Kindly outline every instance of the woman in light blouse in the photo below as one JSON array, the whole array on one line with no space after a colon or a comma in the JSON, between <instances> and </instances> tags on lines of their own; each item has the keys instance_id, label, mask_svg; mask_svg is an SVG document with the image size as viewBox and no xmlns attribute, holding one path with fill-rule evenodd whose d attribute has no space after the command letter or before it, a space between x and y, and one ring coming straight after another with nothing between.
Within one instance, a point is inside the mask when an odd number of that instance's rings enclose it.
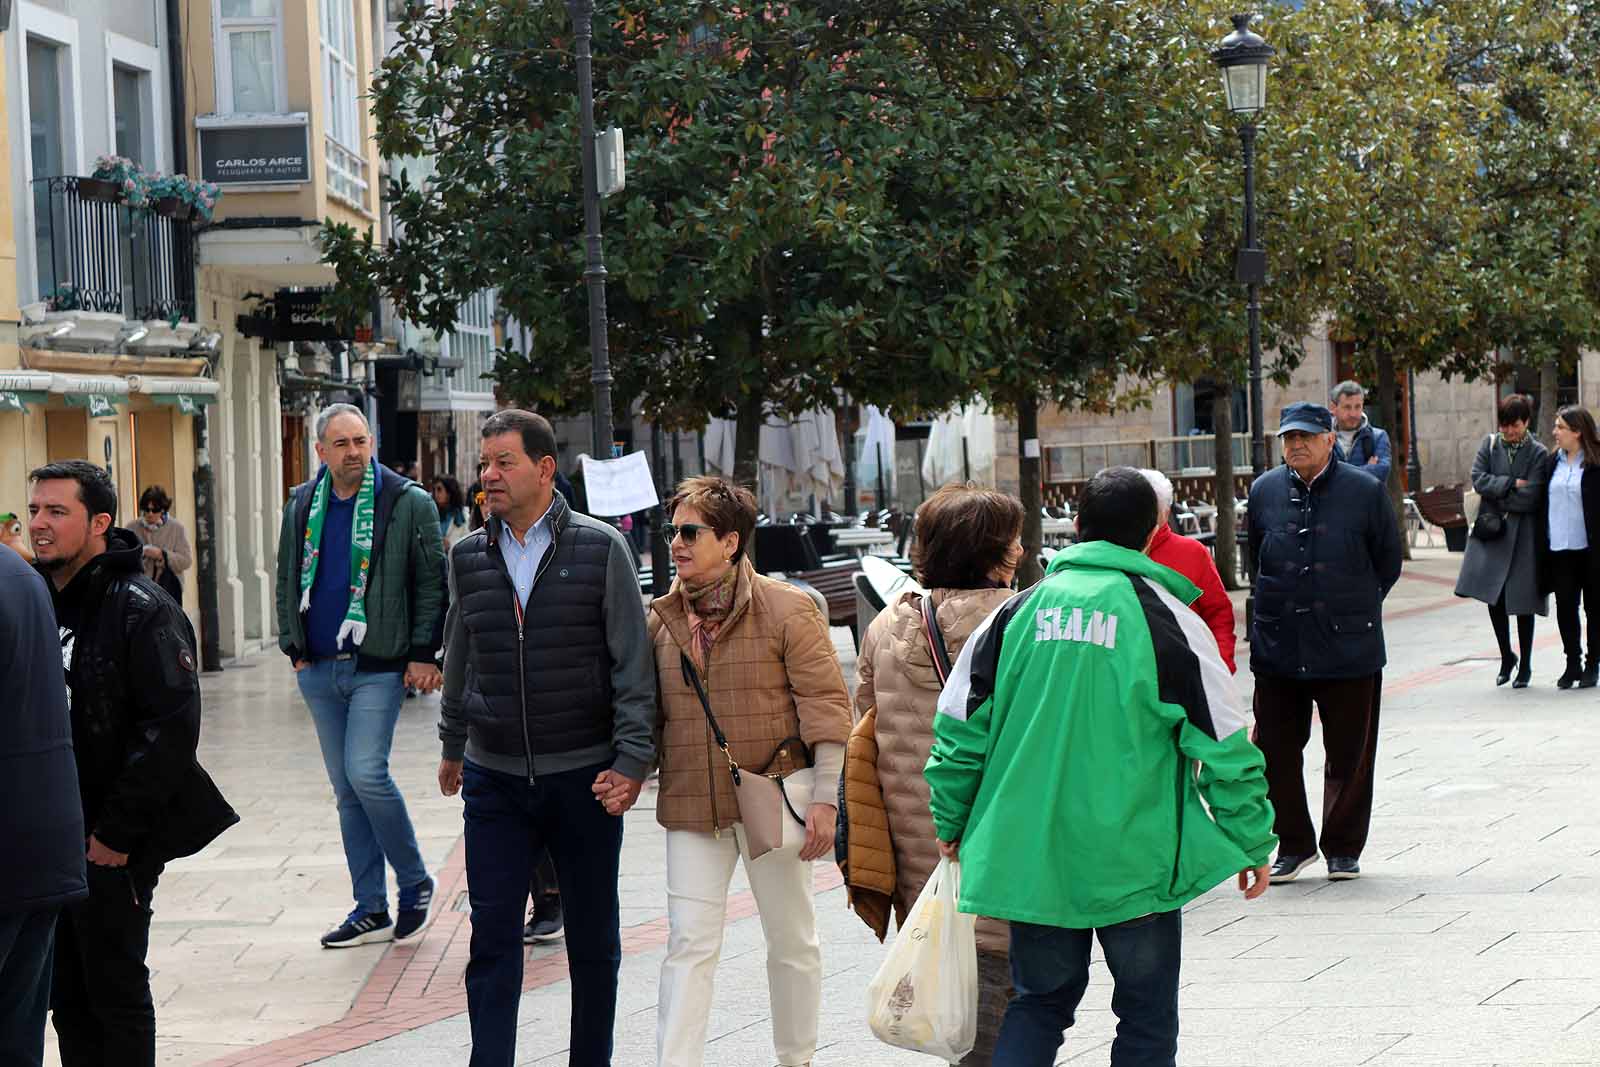
<instances>
[{"instance_id":1,"label":"woman in light blouse","mask_svg":"<svg viewBox=\"0 0 1600 1067\"><path fill-rule=\"evenodd\" d=\"M1556 684L1560 689L1594 687L1600 674L1600 639L1596 630L1596 617L1600 612L1600 437L1593 416L1582 406L1572 405L1559 410L1554 426L1555 451L1545 462L1547 503L1544 513L1546 534L1542 541L1541 585L1555 592L1558 623L1566 656L1566 670ZM1588 651L1586 660L1579 617L1580 600L1587 623Z\"/></svg>"}]
</instances>

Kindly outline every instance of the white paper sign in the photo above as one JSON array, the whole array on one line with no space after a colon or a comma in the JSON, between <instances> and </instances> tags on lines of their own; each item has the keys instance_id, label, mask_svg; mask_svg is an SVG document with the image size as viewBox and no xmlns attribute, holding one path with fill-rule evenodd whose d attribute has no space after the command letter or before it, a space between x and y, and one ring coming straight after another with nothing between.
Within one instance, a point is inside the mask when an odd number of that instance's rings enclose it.
<instances>
[{"instance_id":1,"label":"white paper sign","mask_svg":"<svg viewBox=\"0 0 1600 1067\"><path fill-rule=\"evenodd\" d=\"M614 517L641 511L657 505L659 500L645 452L635 452L618 459L601 462L585 455L581 461L589 513L601 517Z\"/></svg>"},{"instance_id":2,"label":"white paper sign","mask_svg":"<svg viewBox=\"0 0 1600 1067\"><path fill-rule=\"evenodd\" d=\"M1023 443L1023 455L1027 458L1039 458L1041 454L1041 448L1039 439L1026 439Z\"/></svg>"}]
</instances>

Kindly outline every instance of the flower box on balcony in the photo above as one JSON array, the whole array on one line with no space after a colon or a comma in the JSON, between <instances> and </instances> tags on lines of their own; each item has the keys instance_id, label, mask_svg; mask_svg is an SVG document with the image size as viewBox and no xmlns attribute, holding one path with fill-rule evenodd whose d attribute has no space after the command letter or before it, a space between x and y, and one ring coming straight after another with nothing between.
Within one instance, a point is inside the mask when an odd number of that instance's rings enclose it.
<instances>
[{"instance_id":1,"label":"flower box on balcony","mask_svg":"<svg viewBox=\"0 0 1600 1067\"><path fill-rule=\"evenodd\" d=\"M117 182L101 178L81 177L77 181L77 192L80 198L87 200L110 203L120 200L120 187Z\"/></svg>"},{"instance_id":2,"label":"flower box on balcony","mask_svg":"<svg viewBox=\"0 0 1600 1067\"><path fill-rule=\"evenodd\" d=\"M193 213L193 209L190 204L175 196L164 196L154 202L155 211L157 215L177 220L187 220Z\"/></svg>"}]
</instances>

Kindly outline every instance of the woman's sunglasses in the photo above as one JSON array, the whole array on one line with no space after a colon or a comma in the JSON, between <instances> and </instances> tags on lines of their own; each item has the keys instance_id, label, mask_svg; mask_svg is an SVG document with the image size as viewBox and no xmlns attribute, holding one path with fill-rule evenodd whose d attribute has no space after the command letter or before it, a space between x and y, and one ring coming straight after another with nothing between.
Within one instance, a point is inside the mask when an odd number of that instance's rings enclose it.
<instances>
[{"instance_id":1,"label":"woman's sunglasses","mask_svg":"<svg viewBox=\"0 0 1600 1067\"><path fill-rule=\"evenodd\" d=\"M670 543L681 535L684 545L693 545L701 532L707 532L715 536L712 527L700 524L688 523L680 525L665 522L661 527L662 536Z\"/></svg>"}]
</instances>

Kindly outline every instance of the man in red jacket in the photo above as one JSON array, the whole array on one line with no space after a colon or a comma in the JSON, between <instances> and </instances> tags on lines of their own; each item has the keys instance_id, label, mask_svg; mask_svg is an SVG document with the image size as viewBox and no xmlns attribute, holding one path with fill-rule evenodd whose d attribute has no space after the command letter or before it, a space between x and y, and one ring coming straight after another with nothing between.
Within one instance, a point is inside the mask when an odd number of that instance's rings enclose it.
<instances>
[{"instance_id":1,"label":"man in red jacket","mask_svg":"<svg viewBox=\"0 0 1600 1067\"><path fill-rule=\"evenodd\" d=\"M1210 551L1199 541L1174 533L1169 524L1174 493L1170 480L1159 471L1144 468L1141 472L1156 492L1160 513L1155 532L1147 549L1147 555L1155 561L1185 576L1201 589L1201 596L1191 607L1204 620L1216 639L1220 653L1230 672L1236 672L1235 653L1235 622L1233 605L1225 589Z\"/></svg>"}]
</instances>

